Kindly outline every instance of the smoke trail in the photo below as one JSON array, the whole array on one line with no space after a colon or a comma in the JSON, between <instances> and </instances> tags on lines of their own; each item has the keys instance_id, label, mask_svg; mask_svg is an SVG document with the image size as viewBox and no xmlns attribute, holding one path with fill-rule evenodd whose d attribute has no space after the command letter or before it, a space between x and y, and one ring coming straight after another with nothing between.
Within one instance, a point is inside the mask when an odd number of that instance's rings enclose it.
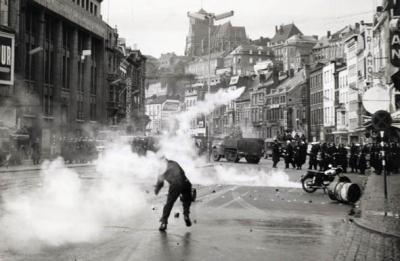
<instances>
[{"instance_id":1,"label":"smoke trail","mask_svg":"<svg viewBox=\"0 0 400 261\"><path fill-rule=\"evenodd\" d=\"M91 242L100 236L105 225L113 223L119 224L128 219L133 219L145 209L149 208L145 192L139 188L138 183L153 184L157 176L165 170L166 162L160 159L160 155L164 155L170 159L175 160L181 164L192 183L205 185L214 184L233 184L255 186L270 186L295 187L299 185L289 181L288 176L282 172L267 172L248 169L251 173L244 173L232 167L221 165L209 168L201 168L207 164L206 159L198 156L193 141L188 132L191 120L201 113L209 113L217 107L228 103L241 95L243 88L233 91L221 91L207 96L205 101L199 102L188 111L180 113L174 120L177 124L175 130L162 136L160 142L160 150L157 154L149 152L145 157L133 153L126 141L112 141L96 164L97 176L91 185L86 184L75 171L64 166L62 159L44 163L41 170L42 186L31 191L18 193L14 195L3 195L4 201L4 213L0 218L0 242L6 243L9 247L26 251L45 245L58 246L69 243Z\"/></svg>"}]
</instances>

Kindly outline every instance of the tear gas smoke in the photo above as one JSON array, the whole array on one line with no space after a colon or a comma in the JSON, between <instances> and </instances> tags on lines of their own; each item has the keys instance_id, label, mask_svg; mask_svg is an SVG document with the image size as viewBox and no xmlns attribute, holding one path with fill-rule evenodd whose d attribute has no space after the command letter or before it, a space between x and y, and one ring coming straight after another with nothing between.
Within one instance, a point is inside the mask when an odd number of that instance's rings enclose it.
<instances>
[{"instance_id":1,"label":"tear gas smoke","mask_svg":"<svg viewBox=\"0 0 400 261\"><path fill-rule=\"evenodd\" d=\"M233 91L221 91L207 96L205 101L199 102L188 110L177 115L173 122L178 123L173 131L162 136L160 142L160 149L157 154L150 152L145 156L140 156L132 152L130 145L126 141L114 142L108 145L100 159L96 162L97 172L94 181L89 185L84 182L75 171L64 166L62 159L44 163L41 172L42 184L39 188L11 195L3 195L4 203L4 213L0 218L0 242L5 243L11 248L24 249L45 245L57 246L68 243L90 242L98 238L106 225L111 224L120 224L128 219L132 220L145 209L150 208L146 198L146 193L139 187L138 183L153 184L157 176L165 170L166 162L161 159L160 154L180 163L184 169L192 183L205 185L214 184L233 184L255 186L272 186L295 187L299 185L289 181L288 176L278 171L266 173L260 170L252 170L248 173L243 173L232 167L220 165L205 169L206 159L198 156L193 140L189 134L190 121L199 115L209 113L219 106L226 104L240 96L245 88L241 88Z\"/></svg>"}]
</instances>

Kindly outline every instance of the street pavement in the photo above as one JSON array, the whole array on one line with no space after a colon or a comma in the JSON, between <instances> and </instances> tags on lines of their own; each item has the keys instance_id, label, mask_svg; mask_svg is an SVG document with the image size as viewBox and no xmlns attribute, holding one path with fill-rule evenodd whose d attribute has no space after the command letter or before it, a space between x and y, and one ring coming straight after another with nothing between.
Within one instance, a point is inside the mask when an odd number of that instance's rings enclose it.
<instances>
[{"instance_id":1,"label":"street pavement","mask_svg":"<svg viewBox=\"0 0 400 261\"><path fill-rule=\"evenodd\" d=\"M361 210L360 216L356 216L352 219L354 223L350 225L343 242L336 257L335 261L354 260L364 260L368 261L381 260L400 260L400 175L391 175L387 177L388 189L388 199L384 198L384 188L383 177L370 173L363 197L356 207Z\"/></svg>"},{"instance_id":2,"label":"street pavement","mask_svg":"<svg viewBox=\"0 0 400 261\"><path fill-rule=\"evenodd\" d=\"M352 230L353 226L347 219L351 206L331 201L321 190L311 194L306 193L300 188L292 188L245 186L221 184L215 184L208 186L194 185L198 190L198 199L192 206L192 228L185 227L181 212L181 203L177 201L171 215L167 233L158 232L159 219L167 190L166 187L158 197L149 194L149 208L133 219L122 223L108 224L96 242L77 244L70 244L58 247L46 247L35 253L19 251L11 251L0 246L0 260L205 260L334 260L343 251L343 244ZM23 171L0 175L1 189L7 191L17 186L28 190L41 184L37 171ZM260 168L270 170L272 166L271 160L263 160L257 165L222 162L218 163L232 166L250 175ZM76 169L84 179L92 182L96 175L94 168L87 165ZM291 181L298 181L305 170L285 170ZM364 184L365 176L348 174L355 183ZM143 190L152 191L152 182L147 184L141 184ZM179 218L174 218L174 213L180 213ZM207 167L204 171L212 171L212 167ZM283 168L281 161L279 168Z\"/></svg>"}]
</instances>

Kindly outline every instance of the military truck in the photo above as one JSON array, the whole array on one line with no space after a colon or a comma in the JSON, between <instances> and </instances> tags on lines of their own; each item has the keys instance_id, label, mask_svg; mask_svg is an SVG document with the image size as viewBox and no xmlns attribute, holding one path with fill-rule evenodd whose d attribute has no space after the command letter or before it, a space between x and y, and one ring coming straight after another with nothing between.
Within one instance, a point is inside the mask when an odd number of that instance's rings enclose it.
<instances>
[{"instance_id":1,"label":"military truck","mask_svg":"<svg viewBox=\"0 0 400 261\"><path fill-rule=\"evenodd\" d=\"M248 163L258 164L264 152L264 140L255 138L231 138L227 137L222 140L222 142L213 144L212 151L212 157L214 161L218 161L222 158L224 158L228 161L238 163L240 159L244 157Z\"/></svg>"}]
</instances>

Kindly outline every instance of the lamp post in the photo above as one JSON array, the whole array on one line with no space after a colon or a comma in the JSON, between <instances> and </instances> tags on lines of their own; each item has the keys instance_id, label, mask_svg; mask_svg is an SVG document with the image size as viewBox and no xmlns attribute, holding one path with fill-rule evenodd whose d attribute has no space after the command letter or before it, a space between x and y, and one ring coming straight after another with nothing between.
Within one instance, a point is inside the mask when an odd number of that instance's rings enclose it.
<instances>
[{"instance_id":1,"label":"lamp post","mask_svg":"<svg viewBox=\"0 0 400 261\"><path fill-rule=\"evenodd\" d=\"M216 15L212 13L191 13L189 12L187 13L188 17L200 20L207 21L208 23L208 66L207 89L207 93L211 93L211 28L215 21L217 21L230 17L234 15L234 11L230 11L228 12L227 12ZM208 161L210 161L211 155L211 150L210 127L210 118L205 120L206 124L206 135L207 139L208 157Z\"/></svg>"}]
</instances>

